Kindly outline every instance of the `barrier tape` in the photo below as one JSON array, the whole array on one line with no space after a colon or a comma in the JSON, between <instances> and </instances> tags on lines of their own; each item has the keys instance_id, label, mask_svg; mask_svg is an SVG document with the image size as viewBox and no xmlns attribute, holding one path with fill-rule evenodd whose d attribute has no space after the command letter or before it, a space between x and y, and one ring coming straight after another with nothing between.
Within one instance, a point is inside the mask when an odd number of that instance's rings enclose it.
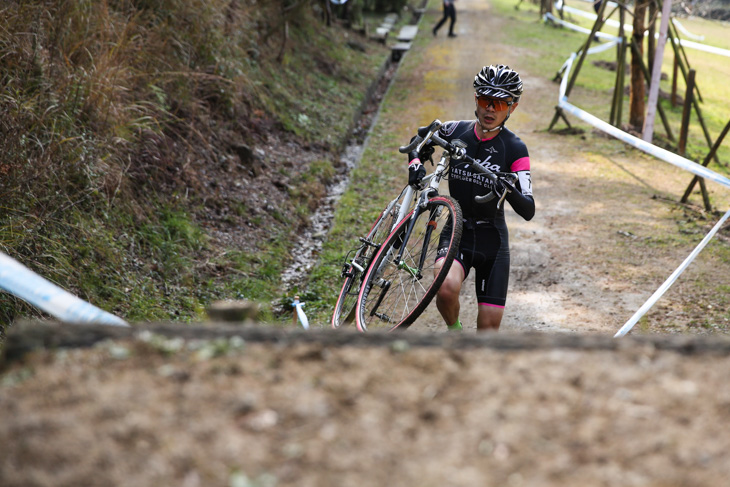
<instances>
[{"instance_id":1,"label":"barrier tape","mask_svg":"<svg viewBox=\"0 0 730 487\"><path fill-rule=\"evenodd\" d=\"M656 146L623 131L574 106L568 102L566 94L568 79L572 66L577 54L573 52L563 66L565 71L560 85L558 108L574 116L602 131L644 152L698 176L730 188L730 179L715 172L695 162ZM730 209L713 228L683 262L655 292L618 331L613 337L625 336L669 288L696 257L727 220L730 215Z\"/></svg>"},{"instance_id":2,"label":"barrier tape","mask_svg":"<svg viewBox=\"0 0 730 487\"><path fill-rule=\"evenodd\" d=\"M309 329L309 324L308 319L305 314L303 310L304 303L299 301L299 297L297 295L292 304L296 311L296 316L295 321L298 317L298 320L301 324L304 329Z\"/></svg>"},{"instance_id":3,"label":"barrier tape","mask_svg":"<svg viewBox=\"0 0 730 487\"><path fill-rule=\"evenodd\" d=\"M722 56L726 57L730 57L730 50L679 38L674 38L674 42L677 42L684 47ZM564 11L595 21L598 16L580 9L562 5L562 1L560 0L555 3L555 9ZM558 18L547 12L543 17L573 30L584 33L591 33L590 28L589 30ZM692 34L676 19L671 18L673 24L679 30L687 36L696 40L703 40L704 36ZM606 19L605 24L618 29L621 23L613 19ZM633 26L624 22L624 30L627 32L633 32ZM612 37L599 31L595 34L601 38ZM609 2L608 7L617 5L612 2ZM657 39L659 34L654 34Z\"/></svg>"},{"instance_id":4,"label":"barrier tape","mask_svg":"<svg viewBox=\"0 0 730 487\"><path fill-rule=\"evenodd\" d=\"M125 321L82 300L40 276L7 255L0 252L0 288L18 297L60 320L69 323L98 324L117 326L129 326Z\"/></svg>"},{"instance_id":5,"label":"barrier tape","mask_svg":"<svg viewBox=\"0 0 730 487\"><path fill-rule=\"evenodd\" d=\"M730 216L730 209L719 221L687 258L683 262L641 307L619 330L613 337L621 337L628 333L639 320L656 302L669 288L675 282L679 276L688 266L728 219Z\"/></svg>"}]
</instances>

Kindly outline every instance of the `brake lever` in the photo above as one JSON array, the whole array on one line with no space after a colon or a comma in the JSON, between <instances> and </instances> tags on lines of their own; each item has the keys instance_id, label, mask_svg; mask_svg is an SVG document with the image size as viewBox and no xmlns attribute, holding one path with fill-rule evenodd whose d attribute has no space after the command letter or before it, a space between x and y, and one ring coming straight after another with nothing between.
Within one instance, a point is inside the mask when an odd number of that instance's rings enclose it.
<instances>
[{"instance_id":1,"label":"brake lever","mask_svg":"<svg viewBox=\"0 0 730 487\"><path fill-rule=\"evenodd\" d=\"M503 192L498 201L497 206L498 209L502 207L505 199L507 195L510 191L508 188L505 188Z\"/></svg>"}]
</instances>

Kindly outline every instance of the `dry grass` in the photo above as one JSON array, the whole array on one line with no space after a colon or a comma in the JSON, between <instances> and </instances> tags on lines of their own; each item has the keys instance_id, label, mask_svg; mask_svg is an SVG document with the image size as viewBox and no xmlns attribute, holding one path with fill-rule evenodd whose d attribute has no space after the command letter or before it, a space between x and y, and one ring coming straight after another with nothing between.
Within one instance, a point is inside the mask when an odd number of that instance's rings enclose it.
<instances>
[{"instance_id":1,"label":"dry grass","mask_svg":"<svg viewBox=\"0 0 730 487\"><path fill-rule=\"evenodd\" d=\"M25 2L17 0L0 5L0 207L0 250L95 304L133 319L192 318L205 302L228 291L213 281L222 273L206 274L195 269L237 267L239 263L220 259L210 265L211 255L228 255L230 249L211 248L205 228L212 220L219 231L224 222L236 229L281 224L275 219L258 218L244 208L259 205L252 194L271 188L241 190L232 184L251 183L249 170L239 159L239 147L263 145L272 132L293 138L292 146L316 144L321 157L331 157L350 127L352 115L385 54L379 46L364 55L346 46L347 32L337 25L327 30L314 7L319 2L211 0L52 0ZM32 311L3 293L0 297L0 325ZM308 125L292 123L292 115L307 114ZM278 213L296 212L290 202ZM354 68L337 60L352 60ZM343 109L332 111L330 102Z\"/></svg>"}]
</instances>

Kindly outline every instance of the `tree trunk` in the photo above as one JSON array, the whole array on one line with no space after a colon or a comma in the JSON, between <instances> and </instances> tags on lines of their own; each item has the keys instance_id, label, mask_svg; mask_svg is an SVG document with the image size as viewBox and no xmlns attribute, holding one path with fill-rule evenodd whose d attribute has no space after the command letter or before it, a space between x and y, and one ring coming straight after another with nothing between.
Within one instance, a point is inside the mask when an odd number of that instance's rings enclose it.
<instances>
[{"instance_id":1,"label":"tree trunk","mask_svg":"<svg viewBox=\"0 0 730 487\"><path fill-rule=\"evenodd\" d=\"M631 65L631 83L629 124L636 129L640 131L644 125L645 99L646 90L644 76L641 66L644 52L643 42L645 26L646 9L648 4L647 0L640 0L635 4L632 40L638 49L639 55L632 50Z\"/></svg>"},{"instance_id":2,"label":"tree trunk","mask_svg":"<svg viewBox=\"0 0 730 487\"><path fill-rule=\"evenodd\" d=\"M540 10L540 15L541 19L542 17L545 13L549 13L552 14L552 9L553 1L551 0L541 0L540 5L541 5Z\"/></svg>"},{"instance_id":3,"label":"tree trunk","mask_svg":"<svg viewBox=\"0 0 730 487\"><path fill-rule=\"evenodd\" d=\"M654 64L654 60L656 51L656 20L657 20L659 11L657 2L653 0L649 0L648 9L648 16L649 22L647 36L647 63L651 77Z\"/></svg>"}]
</instances>

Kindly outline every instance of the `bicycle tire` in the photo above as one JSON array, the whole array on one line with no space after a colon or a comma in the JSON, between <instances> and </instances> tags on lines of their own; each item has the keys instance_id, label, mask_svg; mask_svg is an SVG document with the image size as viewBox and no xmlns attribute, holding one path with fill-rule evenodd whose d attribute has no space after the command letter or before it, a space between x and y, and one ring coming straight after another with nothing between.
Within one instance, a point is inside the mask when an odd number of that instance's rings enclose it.
<instances>
[{"instance_id":1,"label":"bicycle tire","mask_svg":"<svg viewBox=\"0 0 730 487\"><path fill-rule=\"evenodd\" d=\"M430 199L423 210L415 209L399 223L379 249L363 279L357 304L356 325L361 332L385 328L391 331L400 328L405 329L415 321L430 303L446 276L458 250L462 232L462 211L457 202L449 196L437 196ZM442 238L448 245L443 264L437 274L435 268L438 246ZM414 211L418 211L411 235L405 242L403 257L400 263L394 261L403 245Z\"/></svg>"},{"instance_id":2,"label":"bicycle tire","mask_svg":"<svg viewBox=\"0 0 730 487\"><path fill-rule=\"evenodd\" d=\"M344 265L342 274L345 278L337 299L331 321L331 326L335 329L354 320L354 312L360 289L363 273L353 266L351 260ZM356 262L366 271L380 246L389 234L395 223L401 203L394 205L388 212L388 207L384 208L374 223L352 260Z\"/></svg>"}]
</instances>

